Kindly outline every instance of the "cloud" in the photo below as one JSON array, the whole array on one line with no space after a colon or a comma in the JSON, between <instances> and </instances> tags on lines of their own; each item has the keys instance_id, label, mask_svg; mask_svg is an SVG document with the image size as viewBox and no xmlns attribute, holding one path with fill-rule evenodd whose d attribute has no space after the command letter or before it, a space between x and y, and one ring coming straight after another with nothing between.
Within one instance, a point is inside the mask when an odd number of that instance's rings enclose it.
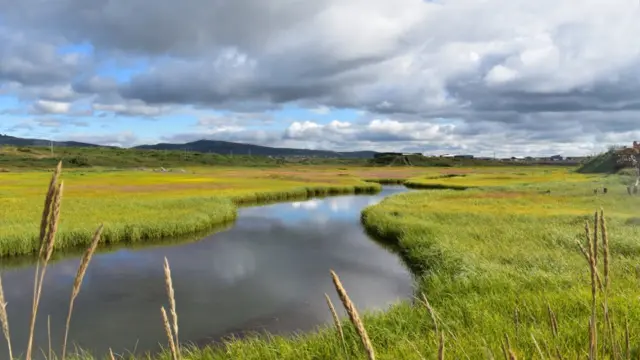
<instances>
[{"instance_id":1,"label":"cloud","mask_svg":"<svg viewBox=\"0 0 640 360\"><path fill-rule=\"evenodd\" d=\"M30 36L22 31L0 26L0 41L3 45L0 49L0 85L11 82L26 85L48 85L65 83L71 80L73 76L82 71L85 64L84 59L76 54L58 54L54 41L48 42L37 36Z\"/></svg>"},{"instance_id":2,"label":"cloud","mask_svg":"<svg viewBox=\"0 0 640 360\"><path fill-rule=\"evenodd\" d=\"M148 105L141 101L132 100L134 101L126 101L119 103L109 104L95 103L91 104L94 111L115 113L113 114L128 116L135 116L152 117L164 114L167 110L165 107L161 106Z\"/></svg>"},{"instance_id":3,"label":"cloud","mask_svg":"<svg viewBox=\"0 0 640 360\"><path fill-rule=\"evenodd\" d=\"M98 134L87 132L75 132L61 136L55 140L64 141L75 141L109 146L128 147L134 146L140 144L141 138L137 135L128 131L122 131L122 132L103 134Z\"/></svg>"},{"instance_id":4,"label":"cloud","mask_svg":"<svg viewBox=\"0 0 640 360\"><path fill-rule=\"evenodd\" d=\"M257 1L190 0L185 2L136 0L62 0L54 2L0 0L3 11L0 32L0 93L22 98L41 114L62 114L85 108L96 116L162 117L197 112L198 126L163 136L176 141L207 137L272 144L292 144L306 147L449 150L490 153L495 149L502 152L593 151L608 141L632 141L640 114L640 51L640 6L636 0L583 0L577 7L575 1L469 0L425 1L421 0L322 0L310 2L291 0ZM356 122L338 118L327 124L309 119L276 117L261 122L256 114L281 111L291 106L306 107L315 115L329 116L334 109L349 108L362 114ZM72 50L74 44L91 44L91 52Z\"/></svg>"},{"instance_id":5,"label":"cloud","mask_svg":"<svg viewBox=\"0 0 640 360\"><path fill-rule=\"evenodd\" d=\"M37 100L33 105L33 111L37 113L46 114L65 114L69 112L71 108L71 104L67 102L52 101L46 100Z\"/></svg>"}]
</instances>

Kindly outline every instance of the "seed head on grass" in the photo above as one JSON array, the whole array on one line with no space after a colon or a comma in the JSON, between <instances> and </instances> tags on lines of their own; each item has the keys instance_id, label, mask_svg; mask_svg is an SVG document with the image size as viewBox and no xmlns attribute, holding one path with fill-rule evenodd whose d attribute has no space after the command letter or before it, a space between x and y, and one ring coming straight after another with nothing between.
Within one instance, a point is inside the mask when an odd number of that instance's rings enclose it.
<instances>
[{"instance_id":1,"label":"seed head on grass","mask_svg":"<svg viewBox=\"0 0 640 360\"><path fill-rule=\"evenodd\" d=\"M83 279L89 264L100 240L101 234L103 229L103 225L100 225L95 232L89 247L86 250L81 261L76 275L74 281L66 323L61 359L65 360L67 342L70 325L71 315L72 315L74 302L80 291Z\"/></svg>"},{"instance_id":2,"label":"seed head on grass","mask_svg":"<svg viewBox=\"0 0 640 360\"><path fill-rule=\"evenodd\" d=\"M10 334L9 327L8 317L6 309L7 304L5 300L3 291L2 282L0 276L0 320L3 334L7 342L9 357L9 359L13 359L12 351Z\"/></svg>"},{"instance_id":3,"label":"seed head on grass","mask_svg":"<svg viewBox=\"0 0 640 360\"><path fill-rule=\"evenodd\" d=\"M603 250L604 278L604 283L605 288L608 288L610 280L609 257L610 256L609 251L609 241L608 237L606 220L604 216L604 212L602 208L600 211L600 226L602 241Z\"/></svg>"},{"instance_id":4,"label":"seed head on grass","mask_svg":"<svg viewBox=\"0 0 640 360\"><path fill-rule=\"evenodd\" d=\"M41 256L44 247L44 243L46 236L48 224L49 217L51 210L51 205L54 199L55 191L59 176L61 172L62 162L59 162L52 176L45 198L44 206L41 221L39 241L40 241L39 247Z\"/></svg>"},{"instance_id":5,"label":"seed head on grass","mask_svg":"<svg viewBox=\"0 0 640 360\"><path fill-rule=\"evenodd\" d=\"M166 288L170 306L170 311L172 319L172 324L174 340L178 358L180 357L180 348L178 334L179 329L178 324L178 317L176 307L174 288L173 289L170 266L167 259L165 256L164 261L165 287Z\"/></svg>"},{"instance_id":6,"label":"seed head on grass","mask_svg":"<svg viewBox=\"0 0 640 360\"><path fill-rule=\"evenodd\" d=\"M164 328L168 339L169 345L170 350L172 357L173 360L178 360L178 357L176 348L173 337L170 323L165 309L164 307L165 306L161 307L161 311L163 322Z\"/></svg>"},{"instance_id":7,"label":"seed head on grass","mask_svg":"<svg viewBox=\"0 0 640 360\"><path fill-rule=\"evenodd\" d=\"M375 355L374 350L363 323L359 315L355 306L349 297L338 276L332 269L330 271L335 288L351 321L355 327L358 334L367 354L369 360L375 360Z\"/></svg>"},{"instance_id":8,"label":"seed head on grass","mask_svg":"<svg viewBox=\"0 0 640 360\"><path fill-rule=\"evenodd\" d=\"M36 266L34 285L34 292L32 308L32 313L25 360L31 360L36 317L42 290L42 286L47 266L53 252L59 220L63 188L62 181L57 187L53 180L57 180L59 174L60 164L54 173L49 191L54 187L52 202L45 201L51 206L48 213L49 217L48 221L43 219L43 222L47 224L44 240L41 244L38 262Z\"/></svg>"},{"instance_id":9,"label":"seed head on grass","mask_svg":"<svg viewBox=\"0 0 640 360\"><path fill-rule=\"evenodd\" d=\"M422 294L422 299L429 313L431 318L434 325L436 336L439 332L437 320L434 309L433 308L430 304L424 292Z\"/></svg>"},{"instance_id":10,"label":"seed head on grass","mask_svg":"<svg viewBox=\"0 0 640 360\"><path fill-rule=\"evenodd\" d=\"M342 343L345 353L346 351L346 345L345 338L341 322L334 306L328 294L325 293L325 298L333 319L334 323L336 327Z\"/></svg>"}]
</instances>

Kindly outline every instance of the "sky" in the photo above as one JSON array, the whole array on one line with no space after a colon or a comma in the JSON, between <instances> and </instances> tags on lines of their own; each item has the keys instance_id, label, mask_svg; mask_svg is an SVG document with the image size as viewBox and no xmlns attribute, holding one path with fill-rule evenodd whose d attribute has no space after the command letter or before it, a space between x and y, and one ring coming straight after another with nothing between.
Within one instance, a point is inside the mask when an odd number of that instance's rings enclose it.
<instances>
[{"instance_id":1,"label":"sky","mask_svg":"<svg viewBox=\"0 0 640 360\"><path fill-rule=\"evenodd\" d=\"M202 139L236 141L269 146L335 150L411 151L431 154L460 153L493 156L587 155L640 139L640 4L637 0L253 0L0 0L0 133L23 137L78 141L127 147L162 142L182 143Z\"/></svg>"}]
</instances>

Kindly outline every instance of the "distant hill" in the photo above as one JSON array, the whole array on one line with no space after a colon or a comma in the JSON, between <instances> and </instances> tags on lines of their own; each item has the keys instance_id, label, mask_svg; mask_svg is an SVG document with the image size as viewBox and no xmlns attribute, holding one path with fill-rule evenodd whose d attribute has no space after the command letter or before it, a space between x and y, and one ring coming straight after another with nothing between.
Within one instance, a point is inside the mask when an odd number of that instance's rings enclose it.
<instances>
[{"instance_id":1,"label":"distant hill","mask_svg":"<svg viewBox=\"0 0 640 360\"><path fill-rule=\"evenodd\" d=\"M142 145L134 147L131 149L150 150L186 150L192 152L211 153L215 153L223 155L239 155L272 156L276 157L285 156L292 156L326 158L341 158L364 159L371 159L377 152L371 151L336 152L325 150L317 150L269 147L250 144L211 140L200 140L184 144L166 143L161 143L153 145ZM43 139L22 138L5 135L0 134L0 145L6 145L26 147L29 146L50 146L52 141ZM104 146L87 143L71 141L53 141L53 147L90 147L95 148L100 147L117 148L112 146Z\"/></svg>"},{"instance_id":2,"label":"distant hill","mask_svg":"<svg viewBox=\"0 0 640 360\"><path fill-rule=\"evenodd\" d=\"M206 153L216 153L224 155L285 156L319 157L332 158L364 158L368 159L372 158L376 152L372 151L337 152L325 150L317 150L286 148L279 148L232 142L212 140L201 140L183 144L163 143L152 145L143 145L135 147L135 149L158 150L185 150Z\"/></svg>"},{"instance_id":3,"label":"distant hill","mask_svg":"<svg viewBox=\"0 0 640 360\"><path fill-rule=\"evenodd\" d=\"M617 164L617 157L616 152L611 150L600 154L592 158L588 161L578 168L577 172L586 174L593 173L614 173L621 169Z\"/></svg>"},{"instance_id":4,"label":"distant hill","mask_svg":"<svg viewBox=\"0 0 640 360\"><path fill-rule=\"evenodd\" d=\"M22 138L16 137L0 134L0 145L23 146L50 146L52 141L42 139ZM71 141L65 141L61 142L57 141L53 141L53 147L101 147L100 145Z\"/></svg>"}]
</instances>

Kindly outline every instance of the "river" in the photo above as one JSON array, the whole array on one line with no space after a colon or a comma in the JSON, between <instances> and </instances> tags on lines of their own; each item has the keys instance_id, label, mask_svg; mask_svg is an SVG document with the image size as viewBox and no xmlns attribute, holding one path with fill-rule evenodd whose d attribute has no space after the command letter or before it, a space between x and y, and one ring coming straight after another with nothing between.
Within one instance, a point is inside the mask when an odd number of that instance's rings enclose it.
<instances>
[{"instance_id":1,"label":"river","mask_svg":"<svg viewBox=\"0 0 640 360\"><path fill-rule=\"evenodd\" d=\"M116 353L157 351L166 341L159 308L167 303L163 269L164 256L170 263L178 311L181 342L188 341L203 345L233 334L265 330L274 334L290 334L294 332L308 331L332 321L323 294L329 293L337 307L339 303L328 270L335 270L360 311L383 309L400 299L409 298L413 293L412 276L397 256L370 239L365 233L360 222L360 210L387 196L409 190L400 186L385 186L380 193L373 195L351 195L244 208L240 209L237 221L230 229L210 235L196 242L133 249L124 248L95 255L87 271L81 291L75 303L69 339L70 349L76 345L99 356L106 353L110 346ZM36 347L47 349L47 316L50 315L53 348L59 355L70 294L79 261L77 256L56 262L48 267L41 300L35 338ZM19 355L26 347L33 288L34 266L3 268L3 281L15 355ZM6 355L6 344L3 340L0 344L0 358ZM39 351L34 358L43 358Z\"/></svg>"}]
</instances>

